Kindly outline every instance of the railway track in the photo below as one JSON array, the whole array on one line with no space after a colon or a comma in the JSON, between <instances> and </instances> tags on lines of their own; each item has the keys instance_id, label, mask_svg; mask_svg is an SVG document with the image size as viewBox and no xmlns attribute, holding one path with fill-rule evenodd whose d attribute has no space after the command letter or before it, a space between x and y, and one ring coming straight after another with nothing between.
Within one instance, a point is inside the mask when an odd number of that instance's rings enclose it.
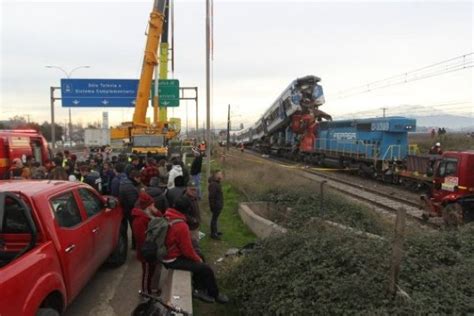
<instances>
[{"instance_id":1,"label":"railway track","mask_svg":"<svg viewBox=\"0 0 474 316\"><path fill-rule=\"evenodd\" d=\"M257 152L246 150L246 152L260 159L277 163L286 167L294 169L302 174L302 176L310 180L322 183L333 190L338 192L351 198L362 202L368 205L373 206L377 209L394 214L401 208L405 209L408 217L412 220L429 227L434 228L439 228L441 224L427 221L422 218L422 212L417 202L395 195L395 193L388 193L355 183L324 172L315 170L320 168L312 168L295 164L294 162L279 158L269 157L263 157Z\"/></svg>"}]
</instances>

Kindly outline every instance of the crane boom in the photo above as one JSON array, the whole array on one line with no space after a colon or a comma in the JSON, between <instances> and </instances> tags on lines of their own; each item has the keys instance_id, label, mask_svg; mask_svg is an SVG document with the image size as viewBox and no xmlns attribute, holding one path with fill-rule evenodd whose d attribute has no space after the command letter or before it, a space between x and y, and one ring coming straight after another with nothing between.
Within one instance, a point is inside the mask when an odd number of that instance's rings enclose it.
<instances>
[{"instance_id":1,"label":"crane boom","mask_svg":"<svg viewBox=\"0 0 474 316\"><path fill-rule=\"evenodd\" d=\"M168 0L155 0L150 17L146 45L142 67L135 104L135 109L133 117L133 126L139 126L146 127L146 116L148 104L150 96L150 92L153 76L154 68L158 63L159 58L157 54L164 21L164 12L166 4Z\"/></svg>"}]
</instances>

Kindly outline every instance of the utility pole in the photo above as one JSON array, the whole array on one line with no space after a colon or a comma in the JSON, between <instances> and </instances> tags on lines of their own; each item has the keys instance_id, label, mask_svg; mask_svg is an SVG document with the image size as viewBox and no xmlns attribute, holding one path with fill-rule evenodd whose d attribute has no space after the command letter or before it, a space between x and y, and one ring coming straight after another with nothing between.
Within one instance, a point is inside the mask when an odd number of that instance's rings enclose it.
<instances>
[{"instance_id":1,"label":"utility pole","mask_svg":"<svg viewBox=\"0 0 474 316\"><path fill-rule=\"evenodd\" d=\"M55 124L54 105L55 98L54 97L54 93L55 87L50 87L50 93L51 113L51 139L53 152L55 150L56 146L56 141Z\"/></svg>"},{"instance_id":2,"label":"utility pole","mask_svg":"<svg viewBox=\"0 0 474 316\"><path fill-rule=\"evenodd\" d=\"M186 101L185 100L186 104L186 138L189 138L189 134L188 125L189 122L188 117L188 102Z\"/></svg>"},{"instance_id":3,"label":"utility pole","mask_svg":"<svg viewBox=\"0 0 474 316\"><path fill-rule=\"evenodd\" d=\"M63 72L68 80L69 79L70 79L73 72L79 69L85 68L89 68L91 67L87 65L85 66L79 66L75 68L68 72L64 69L62 67L56 66L48 65L44 67L46 68L50 68L50 69L54 68L59 70ZM72 123L71 116L72 118L71 111L71 107L69 107L68 110L69 121L68 128L68 133L67 133L70 146L72 143ZM53 146L53 150L55 145L55 143Z\"/></svg>"},{"instance_id":4,"label":"utility pole","mask_svg":"<svg viewBox=\"0 0 474 316\"><path fill-rule=\"evenodd\" d=\"M211 166L211 152L210 117L210 58L210 0L206 0L206 148L207 164L206 179L210 178Z\"/></svg>"},{"instance_id":5,"label":"utility pole","mask_svg":"<svg viewBox=\"0 0 474 316\"><path fill-rule=\"evenodd\" d=\"M227 137L226 148L228 152L230 148L230 128L231 124L230 117L230 103L228 106L228 113L227 130Z\"/></svg>"},{"instance_id":6,"label":"utility pole","mask_svg":"<svg viewBox=\"0 0 474 316\"><path fill-rule=\"evenodd\" d=\"M196 141L198 138L198 131L199 127L198 118L198 87L195 87L196 99L195 98L196 106Z\"/></svg>"}]
</instances>

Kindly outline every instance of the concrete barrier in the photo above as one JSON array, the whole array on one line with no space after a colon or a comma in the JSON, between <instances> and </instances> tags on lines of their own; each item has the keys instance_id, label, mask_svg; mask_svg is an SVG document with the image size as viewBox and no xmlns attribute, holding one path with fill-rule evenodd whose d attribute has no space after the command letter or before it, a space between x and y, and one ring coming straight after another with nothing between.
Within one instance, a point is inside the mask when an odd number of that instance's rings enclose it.
<instances>
[{"instance_id":1,"label":"concrete barrier","mask_svg":"<svg viewBox=\"0 0 474 316\"><path fill-rule=\"evenodd\" d=\"M255 234L260 238L265 238L273 234L280 233L286 233L287 229L275 223L267 218L266 217L272 218L276 215L271 211L282 212L274 203L262 202L251 202L249 203L241 203L239 206L239 214L242 220L251 230ZM386 240L381 236L361 231L351 227L338 223L314 217L311 217L307 224L308 226L315 221L321 221L326 224L335 228L347 231L357 235L364 236L373 239ZM288 207L280 216L286 217L292 210Z\"/></svg>"},{"instance_id":2,"label":"concrete barrier","mask_svg":"<svg viewBox=\"0 0 474 316\"><path fill-rule=\"evenodd\" d=\"M160 287L162 291L161 295L161 299L166 302L176 307L178 307L191 314L193 313L192 302L192 280L191 273L187 271L168 269L162 266L161 272L160 283Z\"/></svg>"},{"instance_id":3,"label":"concrete barrier","mask_svg":"<svg viewBox=\"0 0 474 316\"><path fill-rule=\"evenodd\" d=\"M254 203L240 203L238 212L242 220L258 238L265 238L273 234L277 234L286 233L288 230L271 221L259 215L253 211L254 206L256 208L262 207L262 202L256 202Z\"/></svg>"}]
</instances>

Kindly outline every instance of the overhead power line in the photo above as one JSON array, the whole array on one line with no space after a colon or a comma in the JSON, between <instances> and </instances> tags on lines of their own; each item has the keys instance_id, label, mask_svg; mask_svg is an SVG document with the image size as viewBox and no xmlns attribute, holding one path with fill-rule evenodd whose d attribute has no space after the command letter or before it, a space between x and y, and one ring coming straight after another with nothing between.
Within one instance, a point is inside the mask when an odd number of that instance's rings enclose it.
<instances>
[{"instance_id":1,"label":"overhead power line","mask_svg":"<svg viewBox=\"0 0 474 316\"><path fill-rule=\"evenodd\" d=\"M372 91L406 83L424 79L438 76L452 72L459 71L465 69L471 68L474 66L473 59L473 52L467 54L439 62L400 74L383 79L375 81L359 86L340 91L331 97L334 99L339 99L370 92Z\"/></svg>"}]
</instances>

